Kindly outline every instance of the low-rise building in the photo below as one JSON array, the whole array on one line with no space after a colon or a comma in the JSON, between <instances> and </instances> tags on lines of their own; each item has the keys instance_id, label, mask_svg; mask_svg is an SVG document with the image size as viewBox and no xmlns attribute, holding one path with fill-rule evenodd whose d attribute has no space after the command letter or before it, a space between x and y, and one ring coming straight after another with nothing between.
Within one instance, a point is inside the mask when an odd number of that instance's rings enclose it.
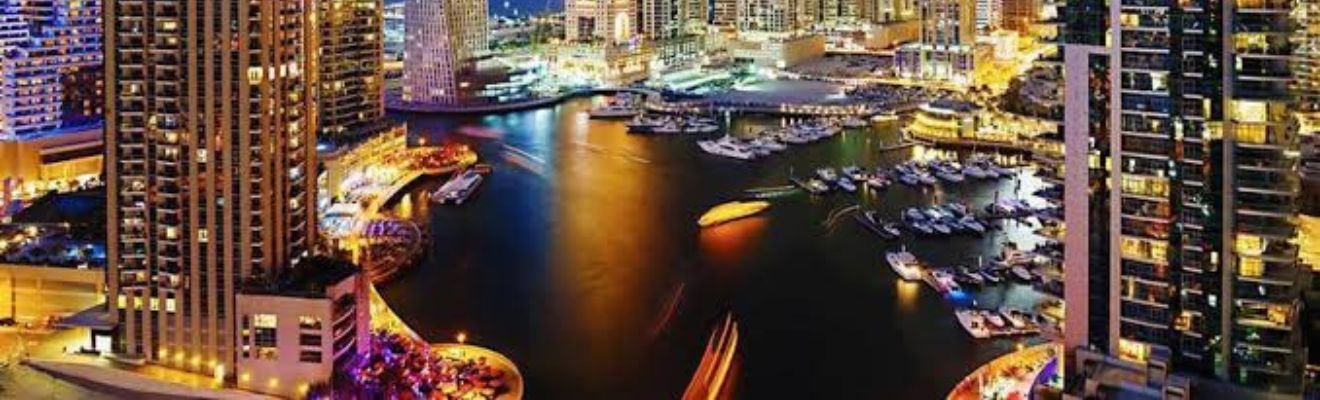
<instances>
[{"instance_id":1,"label":"low-rise building","mask_svg":"<svg viewBox=\"0 0 1320 400\"><path fill-rule=\"evenodd\" d=\"M349 367L366 350L370 319L366 278L357 267L348 262L313 256L275 279L249 281L237 296L238 353L236 369L239 389L295 398L305 396L312 385L329 384L335 370Z\"/></svg>"},{"instance_id":2,"label":"low-rise building","mask_svg":"<svg viewBox=\"0 0 1320 400\"><path fill-rule=\"evenodd\" d=\"M605 85L624 86L647 79L649 75L649 66L652 60L652 48L644 43L614 45L598 43L563 44L556 49L551 70L560 81L583 85L601 84Z\"/></svg>"},{"instance_id":3,"label":"low-rise building","mask_svg":"<svg viewBox=\"0 0 1320 400\"><path fill-rule=\"evenodd\" d=\"M747 62L761 67L785 69L824 56L826 47L826 40L824 36L813 34L794 35L788 36L772 34L756 34L740 34L738 38L728 45L734 61Z\"/></svg>"}]
</instances>

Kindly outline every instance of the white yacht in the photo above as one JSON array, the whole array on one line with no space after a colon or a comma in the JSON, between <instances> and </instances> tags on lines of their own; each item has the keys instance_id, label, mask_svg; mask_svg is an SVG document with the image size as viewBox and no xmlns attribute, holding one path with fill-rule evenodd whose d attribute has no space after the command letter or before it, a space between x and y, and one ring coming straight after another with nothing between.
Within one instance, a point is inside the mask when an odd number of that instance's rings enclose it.
<instances>
[{"instance_id":1,"label":"white yacht","mask_svg":"<svg viewBox=\"0 0 1320 400\"><path fill-rule=\"evenodd\" d=\"M901 278L908 281L916 281L921 279L922 275L922 269L920 263L912 253L903 250L898 252L890 252L886 254L886 260L897 275Z\"/></svg>"},{"instance_id":2,"label":"white yacht","mask_svg":"<svg viewBox=\"0 0 1320 400\"><path fill-rule=\"evenodd\" d=\"M483 175L474 170L469 169L456 174L439 188L431 194L431 200L443 204L451 203L459 205L463 204L480 185L484 179Z\"/></svg>"},{"instance_id":3,"label":"white yacht","mask_svg":"<svg viewBox=\"0 0 1320 400\"><path fill-rule=\"evenodd\" d=\"M747 149L730 141L724 140L703 140L697 142L700 148L707 153L714 155L742 160L751 160L757 156Z\"/></svg>"}]
</instances>

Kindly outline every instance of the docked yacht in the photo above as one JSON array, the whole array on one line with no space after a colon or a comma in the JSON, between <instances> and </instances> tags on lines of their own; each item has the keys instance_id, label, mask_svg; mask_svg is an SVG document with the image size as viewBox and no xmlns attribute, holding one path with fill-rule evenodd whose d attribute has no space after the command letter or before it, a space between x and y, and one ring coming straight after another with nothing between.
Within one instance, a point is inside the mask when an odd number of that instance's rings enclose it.
<instances>
[{"instance_id":1,"label":"docked yacht","mask_svg":"<svg viewBox=\"0 0 1320 400\"><path fill-rule=\"evenodd\" d=\"M922 268L919 262L912 253L903 250L898 252L888 252L886 255L886 260L896 274L905 281L916 281L921 279L922 275Z\"/></svg>"},{"instance_id":2,"label":"docked yacht","mask_svg":"<svg viewBox=\"0 0 1320 400\"><path fill-rule=\"evenodd\" d=\"M961 267L958 273L962 281L967 283L973 285L979 286L984 284L985 280L982 275L974 271L972 271L966 267Z\"/></svg>"},{"instance_id":3,"label":"docked yacht","mask_svg":"<svg viewBox=\"0 0 1320 400\"><path fill-rule=\"evenodd\" d=\"M934 185L939 181L927 172L921 172L916 175L916 177L921 184L929 186Z\"/></svg>"},{"instance_id":4,"label":"docked yacht","mask_svg":"<svg viewBox=\"0 0 1320 400\"><path fill-rule=\"evenodd\" d=\"M624 124L628 128L629 132L648 133L653 131L654 129L664 125L666 123L666 119L662 117L648 117L644 115L639 115L628 121Z\"/></svg>"},{"instance_id":5,"label":"docked yacht","mask_svg":"<svg viewBox=\"0 0 1320 400\"><path fill-rule=\"evenodd\" d=\"M669 120L662 124L651 129L652 132L659 134L680 134L684 132L683 126L679 121Z\"/></svg>"},{"instance_id":6,"label":"docked yacht","mask_svg":"<svg viewBox=\"0 0 1320 400\"><path fill-rule=\"evenodd\" d=\"M969 163L963 167L963 172L966 176L977 179L986 179L990 177L985 170L975 163Z\"/></svg>"},{"instance_id":7,"label":"docked yacht","mask_svg":"<svg viewBox=\"0 0 1320 400\"><path fill-rule=\"evenodd\" d=\"M750 160L755 159L756 155L744 147L736 144L729 140L722 140L702 140L697 142L698 146L704 151L710 154L725 157L743 160Z\"/></svg>"},{"instance_id":8,"label":"docked yacht","mask_svg":"<svg viewBox=\"0 0 1320 400\"><path fill-rule=\"evenodd\" d=\"M641 113L641 109L631 94L623 94L618 96L612 101L604 105L594 108L589 111L590 118L596 118L600 119L611 118L625 118L637 116Z\"/></svg>"},{"instance_id":9,"label":"docked yacht","mask_svg":"<svg viewBox=\"0 0 1320 400\"><path fill-rule=\"evenodd\" d=\"M855 165L851 165L842 168L841 170L842 174L856 182L862 182L866 180L867 176L862 168Z\"/></svg>"},{"instance_id":10,"label":"docked yacht","mask_svg":"<svg viewBox=\"0 0 1320 400\"><path fill-rule=\"evenodd\" d=\"M935 233L935 232L930 223L925 221L917 220L908 221L909 226L918 232L923 234L930 235Z\"/></svg>"},{"instance_id":11,"label":"docked yacht","mask_svg":"<svg viewBox=\"0 0 1320 400\"><path fill-rule=\"evenodd\" d=\"M1013 266L1011 269L1011 273L1017 278L1023 281L1029 282L1033 280L1033 276L1027 268L1020 266Z\"/></svg>"},{"instance_id":12,"label":"docked yacht","mask_svg":"<svg viewBox=\"0 0 1320 400\"><path fill-rule=\"evenodd\" d=\"M948 225L942 222L938 221L930 221L929 223L931 227L935 232L946 235L952 233L952 228Z\"/></svg>"},{"instance_id":13,"label":"docked yacht","mask_svg":"<svg viewBox=\"0 0 1320 400\"><path fill-rule=\"evenodd\" d=\"M926 215L919 209L915 208L909 208L903 211L902 217L907 221L923 221L926 219Z\"/></svg>"},{"instance_id":14,"label":"docked yacht","mask_svg":"<svg viewBox=\"0 0 1320 400\"><path fill-rule=\"evenodd\" d=\"M982 234L986 232L986 228L978 221L974 217L968 216L964 216L957 222L966 229L970 231L978 234Z\"/></svg>"},{"instance_id":15,"label":"docked yacht","mask_svg":"<svg viewBox=\"0 0 1320 400\"><path fill-rule=\"evenodd\" d=\"M881 176L877 174L870 177L866 180L865 185L873 189L880 190L887 188L891 184L888 180Z\"/></svg>"},{"instance_id":16,"label":"docked yacht","mask_svg":"<svg viewBox=\"0 0 1320 400\"><path fill-rule=\"evenodd\" d=\"M850 192L856 192L857 188L856 184L851 180L846 177L840 177L835 180L835 184L845 191Z\"/></svg>"},{"instance_id":17,"label":"docked yacht","mask_svg":"<svg viewBox=\"0 0 1320 400\"><path fill-rule=\"evenodd\" d=\"M877 235L885 239L895 239L899 237L901 233L897 229L892 223L887 223L879 217L879 212L872 210L866 210L854 214L854 219L861 225Z\"/></svg>"},{"instance_id":18,"label":"docked yacht","mask_svg":"<svg viewBox=\"0 0 1320 400\"><path fill-rule=\"evenodd\" d=\"M842 123L843 127L854 129L867 127L868 123L865 119L859 117L853 116L855 117L850 117L843 120Z\"/></svg>"},{"instance_id":19,"label":"docked yacht","mask_svg":"<svg viewBox=\"0 0 1320 400\"><path fill-rule=\"evenodd\" d=\"M943 293L960 290L961 288L956 281L953 274L944 270L930 270L929 272L931 285L935 287L935 289Z\"/></svg>"},{"instance_id":20,"label":"docked yacht","mask_svg":"<svg viewBox=\"0 0 1320 400\"><path fill-rule=\"evenodd\" d=\"M832 168L824 167L816 170L817 176L821 179L828 182L833 182L837 181L838 177L835 171Z\"/></svg>"}]
</instances>

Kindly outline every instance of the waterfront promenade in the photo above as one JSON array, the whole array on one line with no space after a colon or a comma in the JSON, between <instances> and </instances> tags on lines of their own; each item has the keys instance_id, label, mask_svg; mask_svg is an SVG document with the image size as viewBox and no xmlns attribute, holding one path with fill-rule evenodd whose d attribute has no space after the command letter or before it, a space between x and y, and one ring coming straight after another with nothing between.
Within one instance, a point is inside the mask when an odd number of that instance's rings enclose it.
<instances>
[{"instance_id":1,"label":"waterfront promenade","mask_svg":"<svg viewBox=\"0 0 1320 400\"><path fill-rule=\"evenodd\" d=\"M1057 372L1059 358L1062 354L1062 346L1058 343L1050 342L1020 349L997 358L978 368L957 384L947 397L948 400L1019 399L1032 398L1038 382L1050 382L1049 376L1042 378L1042 374L1053 374Z\"/></svg>"},{"instance_id":2,"label":"waterfront promenade","mask_svg":"<svg viewBox=\"0 0 1320 400\"><path fill-rule=\"evenodd\" d=\"M392 111L423 114L476 114L513 112L556 105L573 98L615 94L627 92L645 96L644 108L648 111L667 114L690 113L706 114L717 113L744 113L788 116L867 117L888 113L904 113L914 111L922 102L911 102L879 105L867 102L828 102L781 100L775 102L775 97L788 97L789 93L767 93L757 96L755 100L712 95L707 97L687 100L667 100L657 91L644 88L622 87L604 87L591 89L572 90L556 95L499 104L445 105L429 105L405 103L392 96L387 102L387 108Z\"/></svg>"}]
</instances>

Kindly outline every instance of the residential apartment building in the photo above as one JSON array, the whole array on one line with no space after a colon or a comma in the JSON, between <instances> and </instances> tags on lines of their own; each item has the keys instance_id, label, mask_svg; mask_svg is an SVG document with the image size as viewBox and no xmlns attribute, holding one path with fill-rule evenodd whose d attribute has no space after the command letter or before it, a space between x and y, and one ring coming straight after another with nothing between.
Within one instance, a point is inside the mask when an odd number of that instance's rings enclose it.
<instances>
[{"instance_id":1,"label":"residential apartment building","mask_svg":"<svg viewBox=\"0 0 1320 400\"><path fill-rule=\"evenodd\" d=\"M101 0L0 0L0 139L7 140L58 133L70 128L94 126L100 121L102 110L102 49Z\"/></svg>"},{"instance_id":2,"label":"residential apartment building","mask_svg":"<svg viewBox=\"0 0 1320 400\"><path fill-rule=\"evenodd\" d=\"M1148 395L1215 398L1230 390L1299 393L1306 359L1301 300L1310 283L1308 271L1299 263L1297 242L1298 137L1294 120L1298 103L1291 89L1291 2L1268 0L1207 1L1129 0L1110 2L1077 0L1067 3L1064 49L1067 235L1065 252L1066 298L1069 310L1065 343L1081 362L1069 378L1070 393L1081 395L1096 390L1144 389ZM1112 366L1139 374L1105 374L1097 372ZM1143 377L1125 385L1103 377Z\"/></svg>"},{"instance_id":3,"label":"residential apartment building","mask_svg":"<svg viewBox=\"0 0 1320 400\"><path fill-rule=\"evenodd\" d=\"M461 0L451 1L409 0L405 9L406 32L404 69L402 88L402 99L407 102L426 104L455 104L467 97L464 93L466 86L460 81L475 69L476 59L488 49L488 6L485 0Z\"/></svg>"},{"instance_id":4,"label":"residential apartment building","mask_svg":"<svg viewBox=\"0 0 1320 400\"><path fill-rule=\"evenodd\" d=\"M117 326L114 352L119 356L232 379L238 354L238 294L245 280L270 276L301 262L315 247L316 112L315 11L305 1L279 0L262 1L212 0L187 4L176 0L108 1L104 9L106 47L105 145L109 314Z\"/></svg>"}]
</instances>

